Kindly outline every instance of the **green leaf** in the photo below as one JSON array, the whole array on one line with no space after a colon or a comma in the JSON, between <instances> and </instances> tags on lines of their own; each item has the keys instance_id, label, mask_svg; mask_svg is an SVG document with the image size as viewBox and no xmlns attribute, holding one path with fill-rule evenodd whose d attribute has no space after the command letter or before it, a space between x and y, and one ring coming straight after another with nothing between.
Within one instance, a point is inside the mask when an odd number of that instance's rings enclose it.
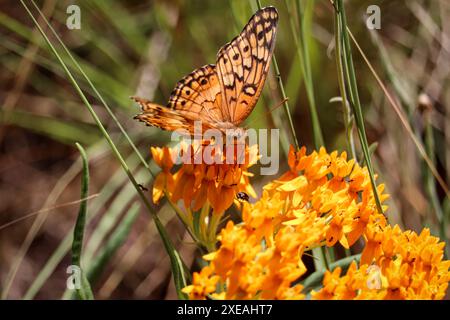
<instances>
[{"instance_id":1,"label":"green leaf","mask_svg":"<svg viewBox=\"0 0 450 320\"><path fill-rule=\"evenodd\" d=\"M81 271L81 287L76 290L81 299L86 300L88 299L91 300L94 298L90 285L87 279L81 266L81 258L84 234L87 211L87 200L89 184L89 173L87 156L85 151L80 144L76 143L76 145L80 152L83 162L83 166L81 190L81 200L80 207L76 223L74 229L73 235L72 250L72 264L78 266Z\"/></svg>"}]
</instances>

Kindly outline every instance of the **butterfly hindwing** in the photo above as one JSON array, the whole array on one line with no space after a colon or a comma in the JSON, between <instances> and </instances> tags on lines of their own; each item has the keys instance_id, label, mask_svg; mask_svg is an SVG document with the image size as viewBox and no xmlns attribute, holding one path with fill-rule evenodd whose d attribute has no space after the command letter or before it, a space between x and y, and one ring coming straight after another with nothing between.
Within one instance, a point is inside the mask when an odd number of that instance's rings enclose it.
<instances>
[{"instance_id":1,"label":"butterfly hindwing","mask_svg":"<svg viewBox=\"0 0 450 320\"><path fill-rule=\"evenodd\" d=\"M151 126L155 126L164 130L173 131L180 129L186 130L192 132L193 129L191 129L194 118L191 118L189 114L183 114L183 112L179 112L163 106L153 103L148 100L136 97L131 97L135 101L141 106L142 112L134 117L134 118Z\"/></svg>"},{"instance_id":2,"label":"butterfly hindwing","mask_svg":"<svg viewBox=\"0 0 450 320\"><path fill-rule=\"evenodd\" d=\"M277 10L273 7L267 7L260 10L252 17L239 35L219 50L217 57L217 70L223 98L223 107L228 110L223 112L229 115L228 121L232 122L236 126L246 119L255 106L262 91L269 67L274 48L278 18Z\"/></svg>"},{"instance_id":3,"label":"butterfly hindwing","mask_svg":"<svg viewBox=\"0 0 450 320\"><path fill-rule=\"evenodd\" d=\"M136 118L150 125L166 130L174 131L179 124L183 128L193 132L193 125L195 120L201 120L204 126L209 127L213 127L213 123L220 122L223 116L221 112L221 93L215 65L207 65L195 70L179 81L172 92L166 107L155 104L140 98L133 98L141 105L142 113L136 116Z\"/></svg>"},{"instance_id":4,"label":"butterfly hindwing","mask_svg":"<svg viewBox=\"0 0 450 320\"><path fill-rule=\"evenodd\" d=\"M169 99L168 107L177 110L183 110L199 117L199 120L212 122L214 121L219 122L223 117L221 110L221 91L215 65L209 64L193 71L178 82Z\"/></svg>"}]
</instances>

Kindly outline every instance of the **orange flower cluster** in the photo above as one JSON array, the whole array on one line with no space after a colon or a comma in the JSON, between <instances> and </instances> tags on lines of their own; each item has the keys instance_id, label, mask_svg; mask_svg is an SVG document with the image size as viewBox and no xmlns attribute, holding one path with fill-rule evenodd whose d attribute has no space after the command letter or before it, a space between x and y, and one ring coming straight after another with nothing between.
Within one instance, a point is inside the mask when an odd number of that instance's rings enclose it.
<instances>
[{"instance_id":1,"label":"orange flower cluster","mask_svg":"<svg viewBox=\"0 0 450 320\"><path fill-rule=\"evenodd\" d=\"M214 147L210 151L212 159L220 159L220 163L211 161L209 165L202 157L207 146L202 143L197 146L182 144L180 149L164 147L163 148L151 147L151 153L156 163L162 170L155 179L153 190L153 202L157 203L165 193L169 198L171 202L176 204L179 200L183 200L185 208L194 212L202 208L207 201L213 209L215 214L221 214L233 204L236 193L242 191L253 197L257 197L247 178L252 175L247 170L257 161L257 144L251 147L245 146L240 153L237 147L231 153L224 149L218 152ZM174 168L174 162L178 152L183 162L176 172L172 172ZM231 154L233 159L227 159L227 154ZM237 161L241 153L243 161Z\"/></svg>"},{"instance_id":2,"label":"orange flower cluster","mask_svg":"<svg viewBox=\"0 0 450 320\"><path fill-rule=\"evenodd\" d=\"M242 210L242 223L238 224L229 221L218 237L220 244L219 249L203 257L210 263L198 273L194 273L192 284L182 290L192 299L214 298L219 299L304 299L306 294L298 280L307 270L302 261L303 253L313 248L326 245L333 246L338 243L347 248L362 236L366 240L359 269L354 261L345 274L341 277L341 269L337 268L332 272L327 271L323 280L323 286L320 290L311 292L312 299L440 299L444 297L450 277L449 271L450 261L443 261L443 244L426 229L419 235L411 231L402 232L398 226L390 227L384 216L377 211L368 171L351 160L347 161L345 152L339 155L336 151L329 154L323 148L308 155L305 148L295 151L291 148L288 159L290 170L264 187L261 199L254 204L244 203ZM381 202L388 197L382 193L384 188L381 184L377 189Z\"/></svg>"},{"instance_id":3,"label":"orange flower cluster","mask_svg":"<svg viewBox=\"0 0 450 320\"><path fill-rule=\"evenodd\" d=\"M443 261L443 254L444 242L439 242L438 238L431 236L429 229L424 229L419 235L411 231L402 232L398 226L382 226L373 223L368 229L366 233L367 242L362 255L361 266L357 268L356 263L352 263L345 275L341 276L341 268L337 268L332 272L327 271L323 281L323 288L317 292L312 292L312 298L317 299L442 299L445 295L450 279L450 261Z\"/></svg>"},{"instance_id":4,"label":"orange flower cluster","mask_svg":"<svg viewBox=\"0 0 450 320\"><path fill-rule=\"evenodd\" d=\"M305 146L296 152L291 146L288 158L290 170L264 188L270 194L279 193L286 204L285 215L288 224L293 225L303 222L304 216L313 217L318 221L322 220L326 226L324 240L327 246L334 246L338 241L343 247L348 248L352 245L361 237L370 221L385 221L385 217L378 213L367 167L362 167L352 159L348 161L346 151L339 155L337 151L328 154L324 148L307 155ZM380 184L376 190L382 203L388 196L382 193L385 185Z\"/></svg>"},{"instance_id":5,"label":"orange flower cluster","mask_svg":"<svg viewBox=\"0 0 450 320\"><path fill-rule=\"evenodd\" d=\"M207 271L194 274L193 284L183 290L193 299L200 299L210 295L215 298L234 299L299 299L304 298L301 285L292 284L307 271L301 260L304 251L326 244L332 246L339 242L347 248L363 234L369 221L384 221L384 217L377 212L367 169L361 167L352 160L347 161L345 152L340 155L335 152L328 154L324 148L307 156L305 147L296 152L291 148L289 155L290 170L281 177L265 186L261 199L254 204L244 204L242 211L242 223L236 226L230 221L220 234L219 239L221 243L219 249L204 258L210 261ZM379 185L378 191L382 200L388 196L382 195L383 185Z\"/></svg>"},{"instance_id":6,"label":"orange flower cluster","mask_svg":"<svg viewBox=\"0 0 450 320\"><path fill-rule=\"evenodd\" d=\"M190 299L204 299L209 295L215 299L303 299L302 286L298 285L292 286L293 282L305 273L306 269L301 260L301 256L305 247L319 239L322 233L321 227L306 218L303 224L296 227L286 226L281 227L274 237L272 246L262 241L263 233L256 232L248 221L244 220L244 224L236 225L230 220L218 237L221 242L220 248L215 252L209 254L203 257L210 262L209 266L202 269L200 273L194 273L192 284L182 290L189 295ZM217 291L218 286L223 289ZM257 218L252 222L256 222Z\"/></svg>"}]
</instances>

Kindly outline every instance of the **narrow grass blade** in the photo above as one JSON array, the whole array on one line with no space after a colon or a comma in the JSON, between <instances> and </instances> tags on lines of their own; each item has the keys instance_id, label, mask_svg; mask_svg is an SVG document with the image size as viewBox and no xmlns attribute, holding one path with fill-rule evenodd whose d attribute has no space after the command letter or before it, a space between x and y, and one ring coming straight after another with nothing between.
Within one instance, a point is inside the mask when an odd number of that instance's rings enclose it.
<instances>
[{"instance_id":1,"label":"narrow grass blade","mask_svg":"<svg viewBox=\"0 0 450 320\"><path fill-rule=\"evenodd\" d=\"M80 207L73 234L72 251L72 264L79 267L81 271L81 287L76 289L80 298L84 300L88 299L93 300L93 294L89 282L87 280L81 265L81 258L87 211L87 200L83 200L80 204ZM81 189L81 199L86 199L88 195L89 185L89 173L87 156L85 151L80 144L76 143L77 148L78 148L82 158L83 166Z\"/></svg>"},{"instance_id":2,"label":"narrow grass blade","mask_svg":"<svg viewBox=\"0 0 450 320\"><path fill-rule=\"evenodd\" d=\"M81 143L88 145L92 144L100 138L98 132L94 126L83 123L72 123L49 117L42 116L17 110L10 110L7 115L4 110L0 110L0 124L11 124L43 134L65 144L73 144L75 139Z\"/></svg>"},{"instance_id":3,"label":"narrow grass blade","mask_svg":"<svg viewBox=\"0 0 450 320\"><path fill-rule=\"evenodd\" d=\"M383 209L380 201L374 176L374 172L370 155L368 142L366 134L364 121L361 104L359 98L357 83L353 62L349 37L347 28L347 24L344 5L343 4L343 0L336 0L337 7L335 12L340 22L341 29L337 31L342 33L343 45L344 74L346 75L347 85L349 89L349 101L356 119L356 125L360 142L367 165L377 208L380 213L383 213Z\"/></svg>"},{"instance_id":4,"label":"narrow grass blade","mask_svg":"<svg viewBox=\"0 0 450 320\"><path fill-rule=\"evenodd\" d=\"M347 28L348 33L352 39L354 43L377 82L380 87L399 118L401 123L404 127L413 141L417 149L424 160L437 181L443 190L446 194L446 195L450 200L450 191L448 186L438 171L436 167L428 156L426 151L424 147L414 133L407 119L399 105L396 102L383 83L367 57L364 53L356 40L353 36L349 29Z\"/></svg>"},{"instance_id":5,"label":"narrow grass blade","mask_svg":"<svg viewBox=\"0 0 450 320\"><path fill-rule=\"evenodd\" d=\"M448 255L449 245L449 240L446 234L446 229L447 225L441 205L437 195L436 184L432 171L425 165L425 173L424 171L425 179L425 189L429 199L430 199L430 209L435 213L436 219L438 223L439 232L439 236L446 244L444 251L444 256L447 260ZM433 164L434 166L436 162L435 155L435 145L433 127L431 121L431 116L428 110L424 113L425 130L425 145L428 156Z\"/></svg>"},{"instance_id":6,"label":"narrow grass blade","mask_svg":"<svg viewBox=\"0 0 450 320\"><path fill-rule=\"evenodd\" d=\"M106 110L120 130L136 154L139 158L141 162L146 168L148 170L152 177L154 177L153 173L150 169L147 163L123 127L120 122L115 115L100 93L86 74L83 69L71 53L57 33L39 9L34 0L31 1L40 14L42 18L45 22L66 53L78 70L87 82Z\"/></svg>"},{"instance_id":7,"label":"narrow grass blade","mask_svg":"<svg viewBox=\"0 0 450 320\"><path fill-rule=\"evenodd\" d=\"M98 116L87 99L71 72L45 33L37 22L33 15L23 0L19 0L36 26L47 44L61 65L74 88L90 113L99 129L109 145L113 153L117 158L126 174L138 193L157 226L159 232L171 261L172 266L178 266L178 259L174 253L176 250L159 218L153 210L147 197L142 191L121 154L100 120ZM184 278L178 273L185 271L180 268L175 268L171 270L174 274L175 282L179 279ZM181 296L185 295L178 289L182 284L178 283L177 292Z\"/></svg>"},{"instance_id":8,"label":"narrow grass blade","mask_svg":"<svg viewBox=\"0 0 450 320\"><path fill-rule=\"evenodd\" d=\"M0 25L16 33L24 38L28 39L32 38L32 32L30 28L11 17L0 11Z\"/></svg>"},{"instance_id":9,"label":"narrow grass blade","mask_svg":"<svg viewBox=\"0 0 450 320\"><path fill-rule=\"evenodd\" d=\"M110 98L116 102L120 108L122 106L128 101L128 93L129 89L122 83L103 70L99 70L96 66L89 62L78 57L81 61L78 63L82 65L87 74L91 76L93 82L108 88L104 92ZM34 61L38 61L42 65L42 61L46 62L46 57L45 53L52 53L41 39L32 36L32 32L24 32L28 31L27 26L7 16L0 13L0 25L3 26L13 32L25 41L28 41L42 49L42 53L37 54ZM56 68L57 64L52 62L44 64L45 68L50 70L54 73L59 75L61 74L60 70ZM48 27L48 22L43 14L40 14ZM13 50L22 56L24 55L17 50ZM81 83L82 87L85 88L85 83ZM1 42L2 47L6 45ZM7 37L4 41L8 41Z\"/></svg>"},{"instance_id":10,"label":"narrow grass blade","mask_svg":"<svg viewBox=\"0 0 450 320\"><path fill-rule=\"evenodd\" d=\"M312 77L310 55L310 51L308 45L311 40L310 34L311 34L312 15L314 7L314 1L308 0L305 2L289 2L296 8L289 7L288 2L285 0L286 7L290 10L289 19L297 54L300 61L303 76L308 100L311 117L313 132L313 137L315 148L318 149L324 145L323 135L318 116L315 100L314 87ZM294 19L294 15L291 11L296 11L298 16L300 26L299 27L300 32L297 32ZM307 3L304 5L301 3Z\"/></svg>"},{"instance_id":11,"label":"narrow grass blade","mask_svg":"<svg viewBox=\"0 0 450 320\"><path fill-rule=\"evenodd\" d=\"M334 17L335 47L335 55L339 88L341 94L341 98L342 108L344 116L344 121L346 133L346 137L348 148L353 159L358 160L356 156L356 149L354 141L353 131L354 125L354 117L351 110L348 100L345 83L345 78L343 60L343 42L341 30L341 23L339 18L336 14Z\"/></svg>"},{"instance_id":12,"label":"narrow grass blade","mask_svg":"<svg viewBox=\"0 0 450 320\"><path fill-rule=\"evenodd\" d=\"M285 91L283 83L279 69L275 53L274 53L272 57L272 62L275 74L276 77L279 85L282 100L284 101L283 106L287 119L288 119L289 127L291 131L293 141L296 148L297 149L299 149L299 143L296 135L294 126L292 118L290 111L287 97ZM261 4L259 0L256 1L256 2L259 9L263 8L262 7Z\"/></svg>"}]
</instances>

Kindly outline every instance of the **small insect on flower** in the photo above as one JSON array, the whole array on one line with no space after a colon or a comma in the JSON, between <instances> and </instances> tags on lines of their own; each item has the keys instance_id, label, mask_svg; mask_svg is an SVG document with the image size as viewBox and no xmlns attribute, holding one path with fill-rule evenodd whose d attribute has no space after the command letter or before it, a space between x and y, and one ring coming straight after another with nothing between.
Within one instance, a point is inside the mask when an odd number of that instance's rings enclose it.
<instances>
[{"instance_id":1,"label":"small insect on flower","mask_svg":"<svg viewBox=\"0 0 450 320\"><path fill-rule=\"evenodd\" d=\"M249 195L247 193L243 192L239 192L236 194L236 198L240 201L243 201L248 202L249 200Z\"/></svg>"}]
</instances>

